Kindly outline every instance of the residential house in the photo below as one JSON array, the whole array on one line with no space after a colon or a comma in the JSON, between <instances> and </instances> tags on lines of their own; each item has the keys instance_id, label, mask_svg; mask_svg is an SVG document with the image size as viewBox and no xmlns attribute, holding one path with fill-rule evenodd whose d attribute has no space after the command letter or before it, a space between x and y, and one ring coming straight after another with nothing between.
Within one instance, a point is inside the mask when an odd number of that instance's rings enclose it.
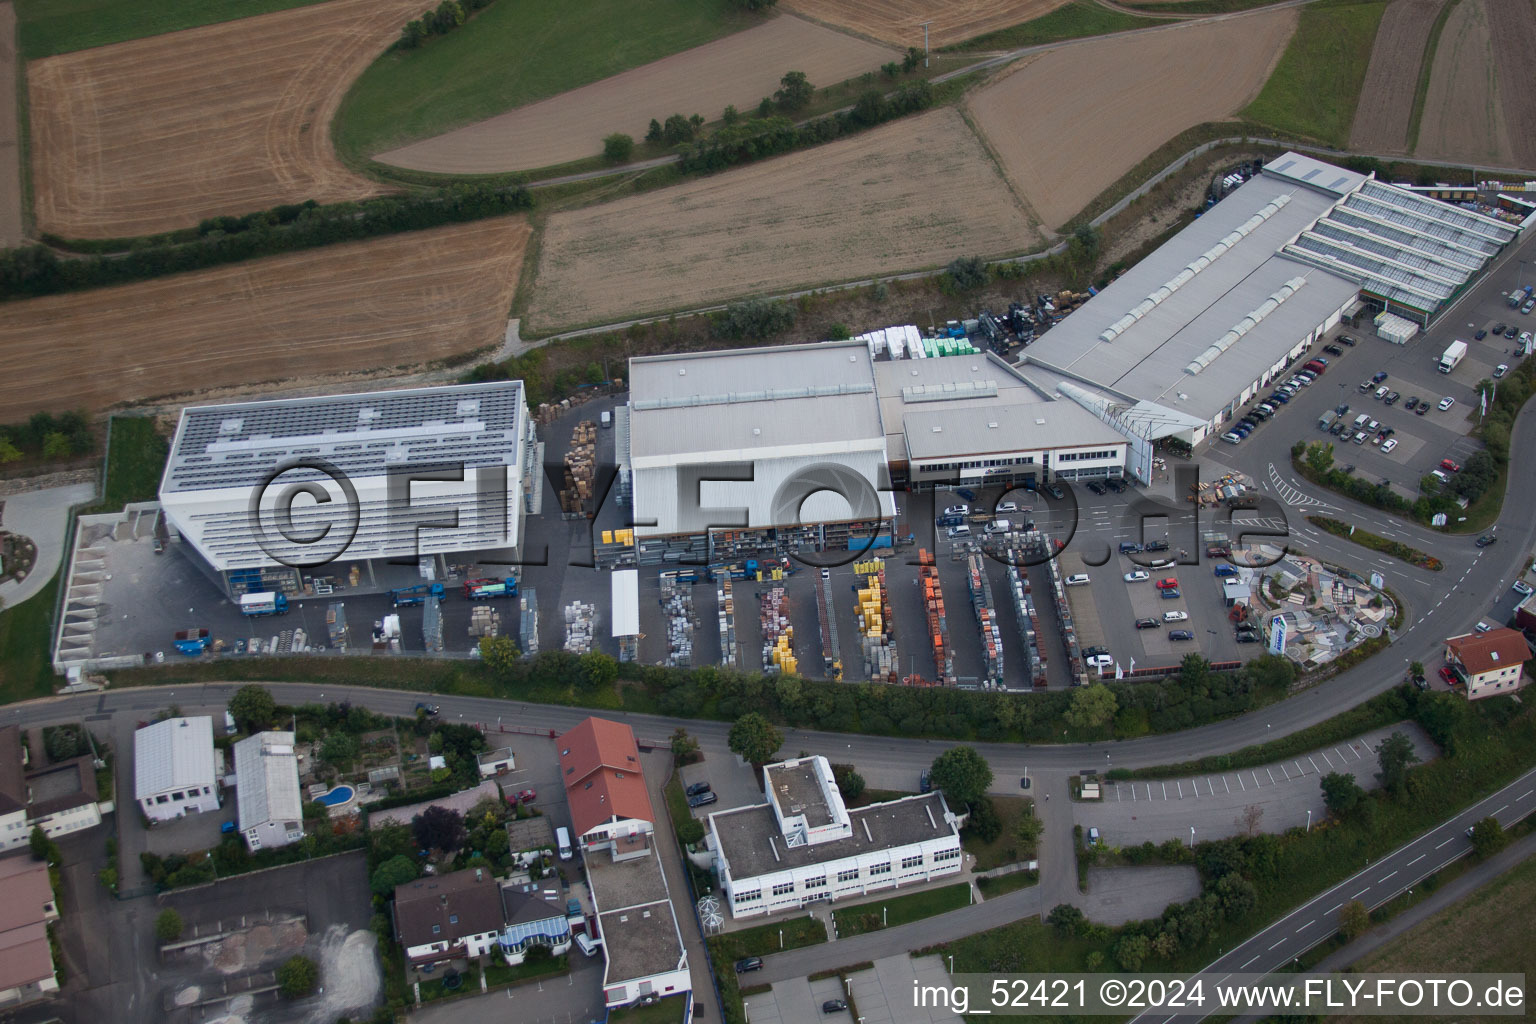
<instances>
[{"instance_id":1,"label":"residential house","mask_svg":"<svg viewBox=\"0 0 1536 1024\"><path fill-rule=\"evenodd\" d=\"M218 810L220 806L212 718L202 716L166 719L137 730L135 734L135 797L142 812L151 822L173 820L187 814Z\"/></svg>"},{"instance_id":2,"label":"residential house","mask_svg":"<svg viewBox=\"0 0 1536 1024\"><path fill-rule=\"evenodd\" d=\"M27 844L30 832L27 789L25 779L25 764L26 752L21 740L20 729L15 726L0 727L0 853Z\"/></svg>"},{"instance_id":3,"label":"residential house","mask_svg":"<svg viewBox=\"0 0 1536 1024\"><path fill-rule=\"evenodd\" d=\"M477 867L439 876L426 876L396 887L394 910L395 935L403 950L408 965L427 970L451 960L481 957L499 948L505 924L498 883L489 871Z\"/></svg>"},{"instance_id":4,"label":"residential house","mask_svg":"<svg viewBox=\"0 0 1536 1024\"><path fill-rule=\"evenodd\" d=\"M304 833L297 757L294 745L294 733L287 731L268 731L252 735L234 744L238 826L250 850L283 846L302 840Z\"/></svg>"},{"instance_id":5,"label":"residential house","mask_svg":"<svg viewBox=\"0 0 1536 1024\"><path fill-rule=\"evenodd\" d=\"M630 726L593 717L587 719L557 739L560 767L577 845L589 851L607 850L617 859L648 854L655 816L641 771L637 744Z\"/></svg>"},{"instance_id":6,"label":"residential house","mask_svg":"<svg viewBox=\"0 0 1536 1024\"><path fill-rule=\"evenodd\" d=\"M50 838L100 825L103 807L99 800L94 761L90 756L83 756L33 771L27 771L28 753L17 726L0 727L0 852L27 845L33 827L41 827Z\"/></svg>"},{"instance_id":7,"label":"residential house","mask_svg":"<svg viewBox=\"0 0 1536 1024\"><path fill-rule=\"evenodd\" d=\"M511 964L521 963L529 949L538 945L548 946L555 955L567 952L572 936L567 910L558 890L545 890L537 882L524 885L502 885L500 890L503 928L499 941L502 953Z\"/></svg>"},{"instance_id":8,"label":"residential house","mask_svg":"<svg viewBox=\"0 0 1536 1024\"><path fill-rule=\"evenodd\" d=\"M1445 641L1445 660L1466 685L1466 695L1469 700L1515 692L1524 685L1523 665L1533 656L1522 631L1500 627L1484 633L1472 633L1450 638Z\"/></svg>"},{"instance_id":9,"label":"residential house","mask_svg":"<svg viewBox=\"0 0 1536 1024\"><path fill-rule=\"evenodd\" d=\"M820 900L834 900L917 883L961 871L962 857L958 818L950 812L940 791L912 796L850 811L846 808L827 759L816 755L763 767L767 803L711 813L707 840L733 917L744 917L789 910Z\"/></svg>"},{"instance_id":10,"label":"residential house","mask_svg":"<svg viewBox=\"0 0 1536 1024\"><path fill-rule=\"evenodd\" d=\"M24 853L0 858L0 1007L8 1008L38 999L59 988L46 927L59 916L46 865Z\"/></svg>"}]
</instances>

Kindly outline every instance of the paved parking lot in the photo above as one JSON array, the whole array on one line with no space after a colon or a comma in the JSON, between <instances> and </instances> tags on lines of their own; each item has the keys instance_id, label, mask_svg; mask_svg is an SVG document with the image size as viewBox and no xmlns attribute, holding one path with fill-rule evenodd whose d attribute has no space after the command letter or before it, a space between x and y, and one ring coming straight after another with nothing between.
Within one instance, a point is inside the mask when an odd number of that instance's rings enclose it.
<instances>
[{"instance_id":1,"label":"paved parking lot","mask_svg":"<svg viewBox=\"0 0 1536 1024\"><path fill-rule=\"evenodd\" d=\"M774 983L770 991L746 997L747 1017L750 1024L798 1024L802 1022L823 1021L829 1024L855 1024L851 1014L847 1009L824 1014L822 1007L827 1001L837 999L847 1001L841 980L837 976L811 981L805 978L793 979ZM870 1021L869 1017L860 1004L861 1020Z\"/></svg>"},{"instance_id":2,"label":"paved parking lot","mask_svg":"<svg viewBox=\"0 0 1536 1024\"><path fill-rule=\"evenodd\" d=\"M680 773L684 787L706 781L719 799L713 804L694 809L694 816L703 820L709 813L763 803L765 798L751 767L730 753L712 753L705 751L705 760L682 768Z\"/></svg>"},{"instance_id":3,"label":"paved parking lot","mask_svg":"<svg viewBox=\"0 0 1536 1024\"><path fill-rule=\"evenodd\" d=\"M1374 752L1393 731L1401 731L1413 739L1415 752L1424 761L1439 755L1433 744L1417 725L1405 723L1372 731L1350 741L1262 767L1179 779L1104 783L1102 800L1073 803L1074 822L1086 829L1097 826L1106 845L1121 847L1171 839L1189 840L1192 825L1197 839L1212 839L1246 832L1248 826L1240 818L1246 808L1256 806L1263 812L1257 830L1277 833L1294 826L1306 826L1309 810L1317 822L1327 813L1319 784L1321 776L1334 772L1350 774L1366 789L1375 788L1379 765Z\"/></svg>"},{"instance_id":4,"label":"paved parking lot","mask_svg":"<svg viewBox=\"0 0 1536 1024\"><path fill-rule=\"evenodd\" d=\"M1081 907L1091 921L1113 926L1159 916L1167 906L1183 902L1200 895L1201 885L1198 870L1192 865L1172 866L1125 866L1089 869L1087 890Z\"/></svg>"}]
</instances>

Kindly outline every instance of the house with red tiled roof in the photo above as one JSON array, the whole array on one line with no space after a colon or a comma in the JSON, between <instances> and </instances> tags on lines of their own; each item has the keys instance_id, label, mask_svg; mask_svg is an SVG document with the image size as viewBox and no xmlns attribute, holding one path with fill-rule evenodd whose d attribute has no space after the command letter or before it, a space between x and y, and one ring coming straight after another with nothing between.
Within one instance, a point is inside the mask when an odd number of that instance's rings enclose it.
<instances>
[{"instance_id":1,"label":"house with red tiled roof","mask_svg":"<svg viewBox=\"0 0 1536 1024\"><path fill-rule=\"evenodd\" d=\"M41 998L59 988L46 927L59 916L46 864L34 860L27 854L14 854L0 859L0 1008L6 1009Z\"/></svg>"},{"instance_id":2,"label":"house with red tiled roof","mask_svg":"<svg viewBox=\"0 0 1536 1024\"><path fill-rule=\"evenodd\" d=\"M1483 633L1472 633L1450 638L1445 641L1445 659L1447 664L1466 685L1466 695L1469 700L1515 692L1524 684L1523 666L1533 655L1522 631L1508 628L1496 628Z\"/></svg>"},{"instance_id":3,"label":"house with red tiled roof","mask_svg":"<svg viewBox=\"0 0 1536 1024\"><path fill-rule=\"evenodd\" d=\"M638 747L632 730L627 725L590 717L557 739L561 774L577 842L589 852L608 849L615 859L646 854L655 817L641 770Z\"/></svg>"}]
</instances>

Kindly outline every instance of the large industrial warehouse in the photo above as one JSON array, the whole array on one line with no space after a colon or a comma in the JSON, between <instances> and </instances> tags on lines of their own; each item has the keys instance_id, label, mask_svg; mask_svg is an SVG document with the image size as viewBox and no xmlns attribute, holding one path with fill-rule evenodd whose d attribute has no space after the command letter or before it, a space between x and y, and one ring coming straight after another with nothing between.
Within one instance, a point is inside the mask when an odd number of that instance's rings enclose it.
<instances>
[{"instance_id":1,"label":"large industrial warehouse","mask_svg":"<svg viewBox=\"0 0 1536 1024\"><path fill-rule=\"evenodd\" d=\"M717 560L749 552L776 550L846 550L873 535L888 534L896 508L891 491L941 482L1033 485L1059 478L1121 477L1130 442L1101 417L1073 402L1054 400L994 355L978 353L908 359L876 357L862 340L851 341L637 358L631 361L625 471L631 476L638 561Z\"/></svg>"},{"instance_id":2,"label":"large industrial warehouse","mask_svg":"<svg viewBox=\"0 0 1536 1024\"><path fill-rule=\"evenodd\" d=\"M1198 445L1355 307L1388 312L1421 325L1430 323L1519 231L1513 226L1293 152L1281 156L1077 310L1026 350L1026 374L1146 440L1175 436Z\"/></svg>"},{"instance_id":3,"label":"large industrial warehouse","mask_svg":"<svg viewBox=\"0 0 1536 1024\"><path fill-rule=\"evenodd\" d=\"M513 381L186 408L182 414L159 491L170 540L183 540L189 553L232 597L261 592L298 596L325 591L326 580L343 577L348 588L367 591L445 577L451 559L514 563L521 543L524 515L537 509L540 483L537 444L520 382Z\"/></svg>"}]
</instances>

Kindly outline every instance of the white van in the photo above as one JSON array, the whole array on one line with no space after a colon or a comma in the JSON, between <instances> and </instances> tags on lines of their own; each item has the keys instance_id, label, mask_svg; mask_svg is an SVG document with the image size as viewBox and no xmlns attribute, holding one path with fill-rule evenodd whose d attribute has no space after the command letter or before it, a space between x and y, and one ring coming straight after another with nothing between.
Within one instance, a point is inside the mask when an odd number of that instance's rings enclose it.
<instances>
[{"instance_id":1,"label":"white van","mask_svg":"<svg viewBox=\"0 0 1536 1024\"><path fill-rule=\"evenodd\" d=\"M1010 520L1006 519L1000 519L987 524L985 528L985 533L990 534L999 534L1009 532L1012 528Z\"/></svg>"},{"instance_id":2,"label":"white van","mask_svg":"<svg viewBox=\"0 0 1536 1024\"><path fill-rule=\"evenodd\" d=\"M227 710L224 715L224 721L226 734L232 736L237 733L237 724L232 714Z\"/></svg>"},{"instance_id":3,"label":"white van","mask_svg":"<svg viewBox=\"0 0 1536 1024\"><path fill-rule=\"evenodd\" d=\"M558 850L558 855L560 860L571 860L573 856L573 851L568 830L567 828L562 826L556 829L556 835Z\"/></svg>"},{"instance_id":4,"label":"white van","mask_svg":"<svg viewBox=\"0 0 1536 1024\"><path fill-rule=\"evenodd\" d=\"M574 936L575 942L585 955L589 957L594 956L602 943L602 939L593 939L584 932L577 932Z\"/></svg>"}]
</instances>

